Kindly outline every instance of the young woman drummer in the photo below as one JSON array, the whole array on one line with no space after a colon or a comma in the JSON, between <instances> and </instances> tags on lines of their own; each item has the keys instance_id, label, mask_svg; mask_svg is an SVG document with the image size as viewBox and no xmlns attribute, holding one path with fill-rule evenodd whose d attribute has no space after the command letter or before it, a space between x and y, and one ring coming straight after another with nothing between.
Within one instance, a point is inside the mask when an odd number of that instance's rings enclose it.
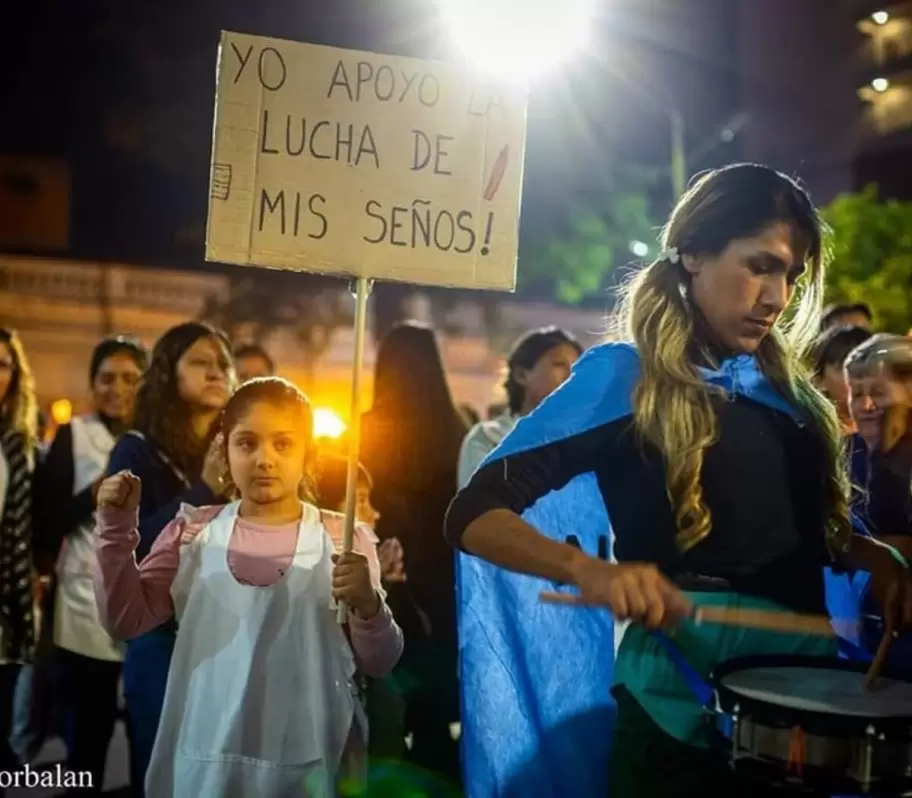
<instances>
[{"instance_id":1,"label":"young woman drummer","mask_svg":"<svg viewBox=\"0 0 912 798\"><path fill-rule=\"evenodd\" d=\"M677 204L664 231L662 256L635 276L619 310L627 342L597 346L579 361L569 381L516 428L452 503L445 530L452 544L499 567L576 587L586 601L609 608L617 620L631 620L618 650L612 691L617 703L609 792L618 798L751 793L709 748L699 702L688 691L667 651L648 630L676 623L673 640L682 656L705 678L719 661L755 653L831 653L827 639L693 624L686 618L691 602L824 614L823 564L834 556L875 573L883 583L906 585L904 566L889 549L852 535L847 504L849 495L836 414L799 365L799 354L817 331L824 272L819 218L806 193L792 179L760 165L740 164L708 173L695 182ZM542 500L558 498L574 480L579 484L563 530L591 523L579 491L590 490L610 519L617 565L592 556L547 530L538 530L520 516ZM463 676L474 654L465 636L479 614L464 578L474 559L463 558L461 623ZM686 595L674 583L696 575L719 589ZM580 673L567 673L549 696L579 689ZM584 633L583 611L564 610L566 622ZM797 310L788 324L780 317L797 293ZM591 771L609 767L605 761L583 764ZM542 657L525 657L541 672ZM542 786L528 795L552 794Z\"/></svg>"}]
</instances>

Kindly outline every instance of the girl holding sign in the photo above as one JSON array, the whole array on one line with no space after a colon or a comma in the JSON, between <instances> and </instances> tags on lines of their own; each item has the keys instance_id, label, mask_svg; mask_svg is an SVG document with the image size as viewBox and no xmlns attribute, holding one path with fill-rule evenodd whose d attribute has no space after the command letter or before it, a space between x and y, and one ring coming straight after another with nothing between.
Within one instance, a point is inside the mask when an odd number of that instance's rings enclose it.
<instances>
[{"instance_id":1,"label":"girl holding sign","mask_svg":"<svg viewBox=\"0 0 912 798\"><path fill-rule=\"evenodd\" d=\"M148 795L194 798L219 795L330 796L343 766L358 761L353 755L362 749L367 736L352 679L356 666L368 676L388 675L402 652L402 636L384 600L373 537L358 524L354 551L336 556L327 526L339 518L299 499L302 484L309 482L313 448L311 403L290 383L276 377L247 381L228 401L222 420L228 470L241 498L224 507L182 508L138 567L133 553L137 544L136 513L142 485L129 471L108 478L99 490L97 598L111 632L127 638L177 617L179 624L160 724L146 780ZM351 608L348 636L335 620L335 601L342 600Z\"/></svg>"}]
</instances>

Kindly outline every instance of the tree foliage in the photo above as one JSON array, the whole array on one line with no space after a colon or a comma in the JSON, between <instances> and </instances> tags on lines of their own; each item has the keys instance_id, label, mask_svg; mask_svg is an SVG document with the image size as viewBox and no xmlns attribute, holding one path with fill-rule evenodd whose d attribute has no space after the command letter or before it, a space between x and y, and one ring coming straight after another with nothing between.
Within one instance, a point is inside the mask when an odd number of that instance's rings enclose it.
<instances>
[{"instance_id":1,"label":"tree foliage","mask_svg":"<svg viewBox=\"0 0 912 798\"><path fill-rule=\"evenodd\" d=\"M627 170L599 191L571 202L564 222L548 241L535 247L527 254L521 252L519 263L521 286L535 289L546 287L557 301L575 304L604 290L614 282L615 269L638 259L655 255L657 227L654 221L650 191L656 182L648 172ZM631 245L637 242L648 247L648 255L632 254Z\"/></svg>"},{"instance_id":2,"label":"tree foliage","mask_svg":"<svg viewBox=\"0 0 912 798\"><path fill-rule=\"evenodd\" d=\"M912 326L912 202L880 201L876 187L870 186L860 193L841 195L823 210L823 215L832 229L832 261L828 274L827 297L830 302L866 302L872 307L879 327L898 333L906 333Z\"/></svg>"},{"instance_id":3,"label":"tree foliage","mask_svg":"<svg viewBox=\"0 0 912 798\"><path fill-rule=\"evenodd\" d=\"M234 340L242 338L260 340L282 327L291 331L304 354L304 371L311 375L317 361L329 348L334 333L339 327L350 326L353 320L353 301L337 280L310 275L257 271L255 276L231 277L227 297L209 297L201 314L202 318L220 327Z\"/></svg>"}]
</instances>

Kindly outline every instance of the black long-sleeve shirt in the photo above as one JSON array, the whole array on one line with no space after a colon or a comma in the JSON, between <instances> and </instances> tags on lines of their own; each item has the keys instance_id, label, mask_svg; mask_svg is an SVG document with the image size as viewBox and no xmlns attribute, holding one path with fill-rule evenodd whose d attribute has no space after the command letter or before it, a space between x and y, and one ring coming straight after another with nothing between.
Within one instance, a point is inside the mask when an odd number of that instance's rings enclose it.
<instances>
[{"instance_id":1,"label":"black long-sleeve shirt","mask_svg":"<svg viewBox=\"0 0 912 798\"><path fill-rule=\"evenodd\" d=\"M84 523L91 520L94 510L93 486L89 486L77 494L73 493L75 482L75 469L72 428L70 424L60 426L36 473L34 490L33 515L36 533L35 556L40 570L46 571L53 567L64 538ZM110 428L110 423L103 417L99 416L104 424Z\"/></svg>"},{"instance_id":2,"label":"black long-sleeve shirt","mask_svg":"<svg viewBox=\"0 0 912 798\"><path fill-rule=\"evenodd\" d=\"M708 537L683 554L677 546L674 511L666 491L664 463L659 451L638 439L630 415L566 439L509 456L506 468L501 460L480 469L451 504L445 527L447 539L458 547L467 525L488 511L504 508L520 514L541 498L583 473L594 472L613 529L615 557L620 561L654 562L670 579L691 573L725 579L737 591L770 599L801 612L825 612L822 564L825 560L825 523L827 516L823 448L817 438L783 413L740 396L713 401L719 420L719 441L706 451L701 478L704 499L712 515L712 530Z\"/></svg>"}]
</instances>

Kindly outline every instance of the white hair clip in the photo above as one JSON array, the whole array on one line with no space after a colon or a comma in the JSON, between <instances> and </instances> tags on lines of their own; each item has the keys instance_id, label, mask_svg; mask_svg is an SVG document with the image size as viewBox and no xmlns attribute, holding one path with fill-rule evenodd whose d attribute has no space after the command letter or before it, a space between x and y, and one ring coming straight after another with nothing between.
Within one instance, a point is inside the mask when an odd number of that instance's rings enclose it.
<instances>
[{"instance_id":1,"label":"white hair clip","mask_svg":"<svg viewBox=\"0 0 912 798\"><path fill-rule=\"evenodd\" d=\"M680 261L680 254L678 248L673 246L670 246L663 249L660 255L660 260L667 261L673 265L677 265Z\"/></svg>"}]
</instances>

